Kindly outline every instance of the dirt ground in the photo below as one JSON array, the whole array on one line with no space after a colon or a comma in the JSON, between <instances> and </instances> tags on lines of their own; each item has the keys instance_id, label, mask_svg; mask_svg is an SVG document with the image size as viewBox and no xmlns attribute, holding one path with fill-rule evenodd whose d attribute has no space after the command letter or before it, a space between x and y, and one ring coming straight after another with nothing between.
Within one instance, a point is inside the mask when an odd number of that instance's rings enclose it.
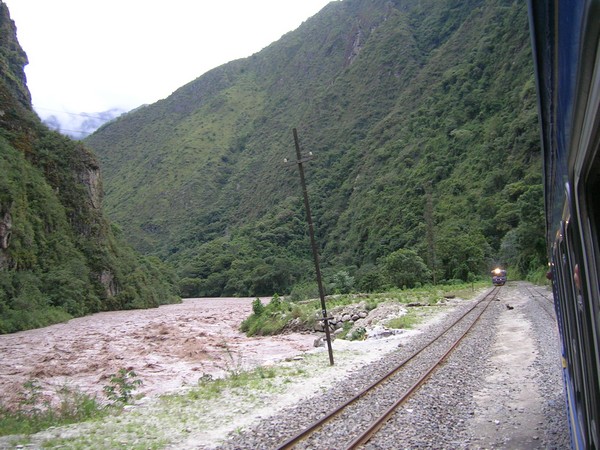
<instances>
[{"instance_id":1,"label":"dirt ground","mask_svg":"<svg viewBox=\"0 0 600 450\"><path fill-rule=\"evenodd\" d=\"M478 448L500 448L525 450L543 448L569 448L565 418L561 435L554 435L554 444L546 446L543 440L545 430L541 425L547 422L543 407L553 403L563 404L559 347L558 342L558 329L555 322L552 327L555 340L553 344L556 348L552 361L553 365L545 368L536 362L541 350L537 342L538 336L532 325L533 318L528 315L526 306L528 302L536 302L525 290L525 283L513 283L503 289L499 300L513 308L503 311L495 325L495 337L486 372L485 383L480 390L474 392L474 398L477 404L476 412L470 425L472 434L478 438ZM546 389L550 387L556 401L543 396L540 380L547 381ZM564 415L564 410L559 407L556 412ZM550 297L551 292L546 290L546 294Z\"/></svg>"},{"instance_id":2,"label":"dirt ground","mask_svg":"<svg viewBox=\"0 0 600 450\"><path fill-rule=\"evenodd\" d=\"M281 336L248 338L238 331L240 323L251 313L253 298L206 298L185 300L180 304L163 306L154 309L100 313L44 328L0 336L0 399L5 406L17 400L25 382L36 378L48 396L65 386L103 398L102 388L110 383L110 376L122 368L134 370L143 384L136 392L151 396L175 390L182 386L195 384L204 373L218 376L228 371L248 368L289 357L312 349L316 334L292 334Z\"/></svg>"}]
</instances>

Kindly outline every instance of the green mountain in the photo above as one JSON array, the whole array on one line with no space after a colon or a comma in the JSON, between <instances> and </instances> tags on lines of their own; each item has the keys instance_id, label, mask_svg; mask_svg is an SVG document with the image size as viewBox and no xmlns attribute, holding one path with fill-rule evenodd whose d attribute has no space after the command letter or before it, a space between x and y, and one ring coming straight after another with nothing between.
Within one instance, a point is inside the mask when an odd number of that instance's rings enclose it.
<instances>
[{"instance_id":1,"label":"green mountain","mask_svg":"<svg viewBox=\"0 0 600 450\"><path fill-rule=\"evenodd\" d=\"M109 224L102 210L102 183L97 159L84 145L47 129L33 111L23 68L28 61L16 38L16 30L6 5L0 2L0 334L37 327L102 310L147 307L177 301L175 275L157 258L141 257L125 244L117 228Z\"/></svg>"},{"instance_id":2,"label":"green mountain","mask_svg":"<svg viewBox=\"0 0 600 450\"><path fill-rule=\"evenodd\" d=\"M322 265L332 290L349 283L356 289L376 289L386 283L399 284L391 275L394 260L406 258L410 267L426 267L407 284L484 276L495 263L507 264L512 275L523 274L544 264L541 173L535 93L526 8L523 2L508 0L346 0L334 2L275 43L252 56L220 66L184 86L165 99L132 112L102 127L85 141L98 153L106 179L106 209L136 249L172 261L183 280L183 295L253 295L289 292L296 285L314 277L296 165L283 164L284 157L295 161L292 128L297 128L303 150L315 156L305 167Z\"/></svg>"}]
</instances>

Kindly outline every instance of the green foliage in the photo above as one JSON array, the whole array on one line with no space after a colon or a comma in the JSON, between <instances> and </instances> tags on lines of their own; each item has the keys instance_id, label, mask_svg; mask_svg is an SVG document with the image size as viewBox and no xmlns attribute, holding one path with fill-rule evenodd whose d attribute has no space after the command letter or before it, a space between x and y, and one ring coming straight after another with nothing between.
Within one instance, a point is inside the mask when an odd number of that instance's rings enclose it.
<instances>
[{"instance_id":1,"label":"green foliage","mask_svg":"<svg viewBox=\"0 0 600 450\"><path fill-rule=\"evenodd\" d=\"M62 386L58 391L58 404L52 405L46 398L39 383L35 378L25 382L20 393L20 400L16 408L9 408L0 404L0 436L26 434L33 434L50 427L82 422L83 421L104 416L107 411L99 404L95 398L67 386Z\"/></svg>"},{"instance_id":2,"label":"green foliage","mask_svg":"<svg viewBox=\"0 0 600 450\"><path fill-rule=\"evenodd\" d=\"M0 248L0 334L43 326L106 309L147 307L179 301L175 287L177 282L175 273L156 258L139 257L125 242L118 228L110 225L102 209L102 186L98 160L85 146L45 127L32 110L23 69L27 59L16 39L16 31L3 3L0 27L4 33L0 45L0 96L2 107L0 118Z\"/></svg>"},{"instance_id":3,"label":"green foliage","mask_svg":"<svg viewBox=\"0 0 600 450\"><path fill-rule=\"evenodd\" d=\"M282 302L278 294L275 294L271 299L268 306L269 309L274 311L278 311L282 310Z\"/></svg>"},{"instance_id":4,"label":"green foliage","mask_svg":"<svg viewBox=\"0 0 600 450\"><path fill-rule=\"evenodd\" d=\"M544 286L544 285L548 286L551 284L547 278L548 266L541 266L536 269L532 268L527 275L526 280L534 284Z\"/></svg>"},{"instance_id":5,"label":"green foliage","mask_svg":"<svg viewBox=\"0 0 600 450\"><path fill-rule=\"evenodd\" d=\"M405 249L401 249L387 255L384 260L383 266L388 278L394 286L399 287L411 288L415 287L417 283L423 284L429 282L431 277L431 273L422 259L413 251Z\"/></svg>"},{"instance_id":6,"label":"green foliage","mask_svg":"<svg viewBox=\"0 0 600 450\"><path fill-rule=\"evenodd\" d=\"M318 287L316 281L312 282L307 281L295 284L292 289L290 295L290 300L294 302L311 299L318 298L319 296L319 292Z\"/></svg>"},{"instance_id":7,"label":"green foliage","mask_svg":"<svg viewBox=\"0 0 600 450\"><path fill-rule=\"evenodd\" d=\"M332 293L341 294L348 294L354 290L355 280L347 271L343 270L335 273L332 277L331 282L328 287L328 292Z\"/></svg>"},{"instance_id":8,"label":"green foliage","mask_svg":"<svg viewBox=\"0 0 600 450\"><path fill-rule=\"evenodd\" d=\"M21 409L25 414L34 415L40 414L43 409L47 409L49 407L49 403L43 399L41 387L38 380L34 379L30 379L23 384L23 390L20 394L20 401Z\"/></svg>"},{"instance_id":9,"label":"green foliage","mask_svg":"<svg viewBox=\"0 0 600 450\"><path fill-rule=\"evenodd\" d=\"M363 327L358 327L351 332L349 340L362 340L366 339L366 329Z\"/></svg>"},{"instance_id":10,"label":"green foliage","mask_svg":"<svg viewBox=\"0 0 600 450\"><path fill-rule=\"evenodd\" d=\"M28 159L8 142L0 137L0 171L4 174L0 181L0 209L3 216L10 217L10 239L6 249L0 249L0 334L43 326L113 307L148 307L179 300L173 289L175 274L156 258L139 258L123 242L112 235L99 211L82 207L90 202L88 193L82 191L71 172L79 170L92 170L86 161L90 156L73 142L52 132L41 130L38 150L30 155ZM112 274L115 289L120 291L116 299L108 298L106 287L97 282L102 273ZM56 192L63 193L62 197L57 197Z\"/></svg>"},{"instance_id":11,"label":"green foliage","mask_svg":"<svg viewBox=\"0 0 600 450\"><path fill-rule=\"evenodd\" d=\"M157 307L162 304L177 303L179 299L176 287L178 280L172 268L156 257L141 257L137 255L129 248L119 250L118 256L131 265L116 273L118 282L125 287L111 298L107 300L107 304L113 309L133 309L153 307Z\"/></svg>"},{"instance_id":12,"label":"green foliage","mask_svg":"<svg viewBox=\"0 0 600 450\"><path fill-rule=\"evenodd\" d=\"M352 332L351 331L353 326L348 320L348 322L344 322L342 327L342 331L337 334L337 338L342 339L346 339L348 338L348 334Z\"/></svg>"},{"instance_id":13,"label":"green foliage","mask_svg":"<svg viewBox=\"0 0 600 450\"><path fill-rule=\"evenodd\" d=\"M9 244L5 250L1 250L4 268L0 262L0 332L4 333L42 326L89 312L97 299L96 294L90 287L92 283L84 256L76 247L72 233L67 224L67 212L39 172L16 150L0 137L0 172L4 173L0 181L0 192L4 193L0 202L0 209L10 216L12 225Z\"/></svg>"},{"instance_id":14,"label":"green foliage","mask_svg":"<svg viewBox=\"0 0 600 450\"><path fill-rule=\"evenodd\" d=\"M469 274L475 273L480 274L484 273L488 266L488 261L491 256L491 250L489 244L480 230L476 229L472 229L471 224L467 223L453 222L455 223L447 223L445 228L439 232L437 244L438 257L445 269L442 275L445 280L456 279L465 281L469 281Z\"/></svg>"},{"instance_id":15,"label":"green foliage","mask_svg":"<svg viewBox=\"0 0 600 450\"><path fill-rule=\"evenodd\" d=\"M374 264L369 264L362 267L356 274L356 284L359 292L367 292L369 293L383 290L388 286L388 282L381 268L380 268Z\"/></svg>"},{"instance_id":16,"label":"green foliage","mask_svg":"<svg viewBox=\"0 0 600 450\"><path fill-rule=\"evenodd\" d=\"M404 315L388 320L385 324L388 328L397 329L410 329L414 327L420 321L416 314L410 312Z\"/></svg>"},{"instance_id":17,"label":"green foliage","mask_svg":"<svg viewBox=\"0 0 600 450\"><path fill-rule=\"evenodd\" d=\"M114 403L121 404L129 404L133 398L133 395L136 389L144 383L140 380L134 370L131 369L121 368L117 373L110 376L110 384L103 387L103 390L108 399Z\"/></svg>"},{"instance_id":18,"label":"green foliage","mask_svg":"<svg viewBox=\"0 0 600 450\"><path fill-rule=\"evenodd\" d=\"M253 313L241 323L240 330L248 335L246 336L262 335L264 336L278 334L285 328L289 321L293 310L292 305L288 302L282 301L276 293L265 308L257 297L253 303Z\"/></svg>"},{"instance_id":19,"label":"green foliage","mask_svg":"<svg viewBox=\"0 0 600 450\"><path fill-rule=\"evenodd\" d=\"M527 215L543 207L537 187L541 181L537 111L526 7L522 2L471 0L463 2L426 0L406 3L349 0L332 4L296 30L251 57L224 65L185 85L164 101L139 109L102 128L85 141L99 153L107 179L107 208L137 249L163 257L175 266L184 296L266 296L291 293L292 300L314 297L314 273L296 167L282 164L283 157L293 157L292 126L298 126L302 147L318 156L306 164L307 183L323 272L336 275L327 278L329 292L376 291L395 286L469 279L487 274L491 265L503 259L512 271L523 274L544 263L543 230L537 214ZM384 260L400 249L415 252L418 267L399 278L386 270Z\"/></svg>"},{"instance_id":20,"label":"green foliage","mask_svg":"<svg viewBox=\"0 0 600 450\"><path fill-rule=\"evenodd\" d=\"M261 316L265 310L264 306L261 301L258 297L253 301L252 306L253 314L256 316Z\"/></svg>"},{"instance_id":21,"label":"green foliage","mask_svg":"<svg viewBox=\"0 0 600 450\"><path fill-rule=\"evenodd\" d=\"M162 398L164 402L177 402L184 400L190 399L195 402L202 401L210 401L221 396L226 395L233 397L242 396L244 401L253 397L248 395L249 391L257 390L260 391L270 391L277 390L278 385L285 384L289 382L290 377L300 377L304 376L305 372L302 368L280 366L282 367L258 367L252 370L242 370L234 373L228 372L226 377L222 378L215 378L208 374L203 374L199 379L196 388L192 388L183 395L171 396L165 396Z\"/></svg>"},{"instance_id":22,"label":"green foliage","mask_svg":"<svg viewBox=\"0 0 600 450\"><path fill-rule=\"evenodd\" d=\"M249 336L258 335L270 335L280 333L291 325L294 330L314 330L317 322L321 317L321 304L317 295L311 300L296 303L292 303L281 300L278 296L274 296L270 303L258 313L254 312L242 322L240 329ZM326 306L328 310L338 307L359 303L364 303L367 310L370 311L377 308L380 303L392 302L407 303L419 303L425 305L434 305L449 292L462 298L469 298L475 294L475 283L464 283L460 279L451 284L428 286L410 289L394 289L377 293L361 294L334 295L326 298ZM353 329L350 323L346 321L342 333L338 336L343 339L361 339L365 337L364 330ZM409 327L420 320L412 310L404 319L400 318L396 324L399 327ZM486 286L490 283L487 278L483 285L480 281L477 287ZM254 301L256 305L258 299Z\"/></svg>"},{"instance_id":23,"label":"green foliage","mask_svg":"<svg viewBox=\"0 0 600 450\"><path fill-rule=\"evenodd\" d=\"M243 296L263 296L272 295L276 292L289 292L293 284L304 277L307 262L295 255L288 253L290 249L299 247L298 241L304 240L303 230L289 230L299 225L294 217L265 217L259 222L240 229L226 237L218 238L206 243L186 242L187 247L182 253L188 256L182 260L179 255L171 260L182 278L181 287L186 297ZM278 234L276 239L272 233Z\"/></svg>"}]
</instances>

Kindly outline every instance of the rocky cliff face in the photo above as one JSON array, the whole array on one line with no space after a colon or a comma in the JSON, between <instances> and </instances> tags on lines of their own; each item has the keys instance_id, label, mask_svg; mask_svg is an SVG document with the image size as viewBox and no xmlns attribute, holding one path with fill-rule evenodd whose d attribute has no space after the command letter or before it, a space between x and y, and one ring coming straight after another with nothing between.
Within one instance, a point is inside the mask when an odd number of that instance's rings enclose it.
<instances>
[{"instance_id":1,"label":"rocky cliff face","mask_svg":"<svg viewBox=\"0 0 600 450\"><path fill-rule=\"evenodd\" d=\"M146 261L115 235L102 209L102 181L97 158L85 145L50 130L43 124L33 110L24 72L27 56L17 41L15 24L10 18L7 6L0 1L0 334L35 327L102 310L147 307L178 301L169 270L158 261Z\"/></svg>"},{"instance_id":2,"label":"rocky cliff face","mask_svg":"<svg viewBox=\"0 0 600 450\"><path fill-rule=\"evenodd\" d=\"M87 238L104 238L103 218L101 214L101 181L98 161L94 155L82 145L74 145L66 152L55 148L61 139L52 140L45 136L46 130L41 126L37 117L33 111L30 93L27 86L24 67L28 62L27 56L17 40L15 22L11 20L7 6L0 1L0 97L2 101L0 105L0 126L7 132L6 136L13 146L19 149L30 163L44 170L46 180L59 197L60 201L72 211L69 218L76 233ZM0 269L17 265L11 250L12 219L15 201L0 204ZM85 187L79 195L73 195L73 189L78 185ZM98 273L98 280L103 279Z\"/></svg>"},{"instance_id":3,"label":"rocky cliff face","mask_svg":"<svg viewBox=\"0 0 600 450\"><path fill-rule=\"evenodd\" d=\"M6 5L0 1L0 76L21 106L31 110L31 96L26 84L26 78L24 70L24 66L28 64L27 56L19 44L16 37L16 27L14 22L10 18L9 11Z\"/></svg>"},{"instance_id":4,"label":"rocky cliff face","mask_svg":"<svg viewBox=\"0 0 600 450\"><path fill-rule=\"evenodd\" d=\"M9 245L12 232L12 217L10 213L10 207L0 204L0 270L4 269L8 264L8 259L6 255L6 251Z\"/></svg>"},{"instance_id":5,"label":"rocky cliff face","mask_svg":"<svg viewBox=\"0 0 600 450\"><path fill-rule=\"evenodd\" d=\"M77 183L85 188L85 193L82 197L85 207L89 212L89 216L94 217L94 221L81 221L75 225L78 233L91 239L102 230L102 222L104 219L102 213L102 181L99 164L97 159L91 152L81 145L78 157L80 162L76 168L74 174ZM94 227L94 223L101 226Z\"/></svg>"}]
</instances>

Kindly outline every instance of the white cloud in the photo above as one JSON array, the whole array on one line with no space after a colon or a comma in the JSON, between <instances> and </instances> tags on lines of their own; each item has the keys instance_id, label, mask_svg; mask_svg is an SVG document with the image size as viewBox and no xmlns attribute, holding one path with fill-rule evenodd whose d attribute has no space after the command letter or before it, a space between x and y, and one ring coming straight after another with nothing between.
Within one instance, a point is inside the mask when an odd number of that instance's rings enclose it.
<instances>
[{"instance_id":1,"label":"white cloud","mask_svg":"<svg viewBox=\"0 0 600 450\"><path fill-rule=\"evenodd\" d=\"M50 115L52 111L87 112L103 111L115 107L129 109L164 98L178 88L211 69L232 60L250 55L260 50L295 28L326 5L330 0L193 0L51 0L2 0L8 5L12 19L16 22L18 39L29 58L26 74L34 105L41 116Z\"/></svg>"}]
</instances>

